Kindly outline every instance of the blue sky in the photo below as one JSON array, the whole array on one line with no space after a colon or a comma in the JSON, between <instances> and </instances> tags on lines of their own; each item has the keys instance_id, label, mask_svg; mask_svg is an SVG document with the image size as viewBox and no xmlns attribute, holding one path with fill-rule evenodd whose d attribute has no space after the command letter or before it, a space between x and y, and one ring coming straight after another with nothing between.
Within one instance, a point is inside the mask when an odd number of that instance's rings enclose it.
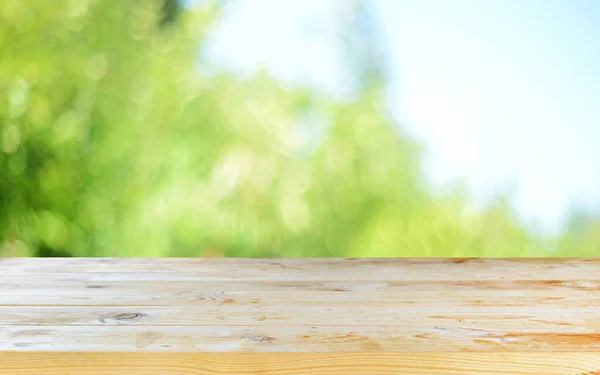
<instances>
[{"instance_id":1,"label":"blue sky","mask_svg":"<svg viewBox=\"0 0 600 375\"><path fill-rule=\"evenodd\" d=\"M600 23L600 2L593 0L372 0L382 31L391 69L388 104L396 120L426 147L426 172L436 186L442 187L457 179L466 180L474 193L478 203L498 192L510 190L514 206L525 221L538 228L554 232L560 226L569 206L574 203L597 209L600 205ZM347 90L342 72L343 63L336 49L335 23L339 16L338 9L349 2L342 0L238 0L229 9L208 51L212 59L243 74L265 67L282 80L312 85L340 96Z\"/></svg>"}]
</instances>

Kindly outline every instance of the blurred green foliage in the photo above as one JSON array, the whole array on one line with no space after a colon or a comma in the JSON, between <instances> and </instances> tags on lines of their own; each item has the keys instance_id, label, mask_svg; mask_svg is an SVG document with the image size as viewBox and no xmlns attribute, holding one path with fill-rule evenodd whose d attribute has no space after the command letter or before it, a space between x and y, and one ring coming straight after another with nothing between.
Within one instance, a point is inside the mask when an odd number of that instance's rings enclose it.
<instances>
[{"instance_id":1,"label":"blurred green foliage","mask_svg":"<svg viewBox=\"0 0 600 375\"><path fill-rule=\"evenodd\" d=\"M355 100L342 102L310 89L284 87L262 71L245 80L229 73L208 74L199 53L222 9L213 1L193 10L180 7L172 0L2 0L0 8L0 256L133 256L142 257L219 255L234 256L499 256L598 255L600 247L600 221L587 217L573 223L561 238L537 237L520 225L508 206L500 201L481 211L467 210L468 194L458 191L441 196L431 193L420 172L421 149L390 121L383 108L381 79L359 86ZM368 79L356 73L363 84Z\"/></svg>"}]
</instances>

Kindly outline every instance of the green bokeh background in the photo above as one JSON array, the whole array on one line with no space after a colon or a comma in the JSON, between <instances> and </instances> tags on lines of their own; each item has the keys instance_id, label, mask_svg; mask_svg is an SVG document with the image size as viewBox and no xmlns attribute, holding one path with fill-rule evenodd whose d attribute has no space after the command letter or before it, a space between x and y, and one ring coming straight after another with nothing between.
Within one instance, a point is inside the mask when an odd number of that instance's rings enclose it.
<instances>
[{"instance_id":1,"label":"green bokeh background","mask_svg":"<svg viewBox=\"0 0 600 375\"><path fill-rule=\"evenodd\" d=\"M1 0L0 7L0 256L111 256L120 257L215 256L266 257L327 256L373 257L378 256L595 256L600 254L600 222L592 216L576 212L564 232L552 238L520 223L502 196L483 209L469 209L469 192L462 188L434 193L423 176L420 164L423 149L403 133L401 124L391 122L384 106L384 75L365 33L361 28L362 3L355 2L347 28L346 57L356 83L354 99L342 101L310 88L285 86L262 71L246 79L208 65L201 49L219 19L224 3L213 1L189 10L170 0Z\"/></svg>"}]
</instances>

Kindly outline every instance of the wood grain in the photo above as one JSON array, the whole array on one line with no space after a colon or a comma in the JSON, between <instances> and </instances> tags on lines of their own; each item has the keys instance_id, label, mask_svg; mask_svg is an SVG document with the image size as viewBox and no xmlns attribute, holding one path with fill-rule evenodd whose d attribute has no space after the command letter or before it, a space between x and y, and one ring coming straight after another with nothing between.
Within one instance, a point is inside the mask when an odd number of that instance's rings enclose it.
<instances>
[{"instance_id":1,"label":"wood grain","mask_svg":"<svg viewBox=\"0 0 600 375\"><path fill-rule=\"evenodd\" d=\"M592 259L260 259L114 259L110 258L28 259L0 259L0 374L205 374L529 374L600 375L600 260Z\"/></svg>"},{"instance_id":2,"label":"wood grain","mask_svg":"<svg viewBox=\"0 0 600 375\"><path fill-rule=\"evenodd\" d=\"M0 259L3 280L12 278L25 279L33 274L62 274L63 280L75 276L87 279L123 280L130 281L137 280L224 281L247 280L299 280L344 281L349 280L378 281L451 280L538 280L540 275L531 271L542 272L544 280L594 280L600 283L600 277L597 272L600 268L600 261L593 259L574 259L536 258L527 259L437 258L406 259L390 258L355 259L317 258L291 258L285 259L241 258L198 259L176 258L146 259L126 258L32 258L25 262L17 257Z\"/></svg>"},{"instance_id":3,"label":"wood grain","mask_svg":"<svg viewBox=\"0 0 600 375\"><path fill-rule=\"evenodd\" d=\"M571 352L563 353L504 353L500 352L480 353L367 353L198 353L194 354L176 353L78 353L64 352L60 353L0 352L0 373L14 375L111 375L115 374L136 375L206 375L222 374L235 375L365 375L463 375L600 375L600 353Z\"/></svg>"},{"instance_id":4,"label":"wood grain","mask_svg":"<svg viewBox=\"0 0 600 375\"><path fill-rule=\"evenodd\" d=\"M569 306L559 310L555 306L543 305L533 311L523 310L522 306L506 306L500 311L495 311L488 306L420 306L408 305L400 307L380 306L304 306L299 314L298 306L238 306L232 303L220 306L188 306L184 308L177 306L75 306L66 309L61 306L33 306L25 309L20 306L0 306L0 325L43 326L121 326L125 325L146 326L271 326L275 325L296 326L323 326L342 327L353 325L375 327L390 327L409 326L413 328L428 328L447 325L451 326L458 324L465 328L470 327L489 330L519 331L525 322L529 331L538 333L550 330L557 332L568 332L576 327L577 331L593 333L600 316L600 306L576 307Z\"/></svg>"}]
</instances>

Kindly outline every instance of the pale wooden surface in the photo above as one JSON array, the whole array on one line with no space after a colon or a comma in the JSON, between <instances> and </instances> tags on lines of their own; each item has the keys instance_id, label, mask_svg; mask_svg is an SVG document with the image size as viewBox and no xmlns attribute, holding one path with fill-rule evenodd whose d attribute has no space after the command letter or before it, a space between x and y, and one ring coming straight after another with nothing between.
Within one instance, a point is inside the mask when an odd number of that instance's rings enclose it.
<instances>
[{"instance_id":1,"label":"pale wooden surface","mask_svg":"<svg viewBox=\"0 0 600 375\"><path fill-rule=\"evenodd\" d=\"M202 374L217 373L248 374L546 374L600 375L600 260L588 259L157 259L0 259L0 374ZM115 370L122 365L125 372Z\"/></svg>"}]
</instances>

